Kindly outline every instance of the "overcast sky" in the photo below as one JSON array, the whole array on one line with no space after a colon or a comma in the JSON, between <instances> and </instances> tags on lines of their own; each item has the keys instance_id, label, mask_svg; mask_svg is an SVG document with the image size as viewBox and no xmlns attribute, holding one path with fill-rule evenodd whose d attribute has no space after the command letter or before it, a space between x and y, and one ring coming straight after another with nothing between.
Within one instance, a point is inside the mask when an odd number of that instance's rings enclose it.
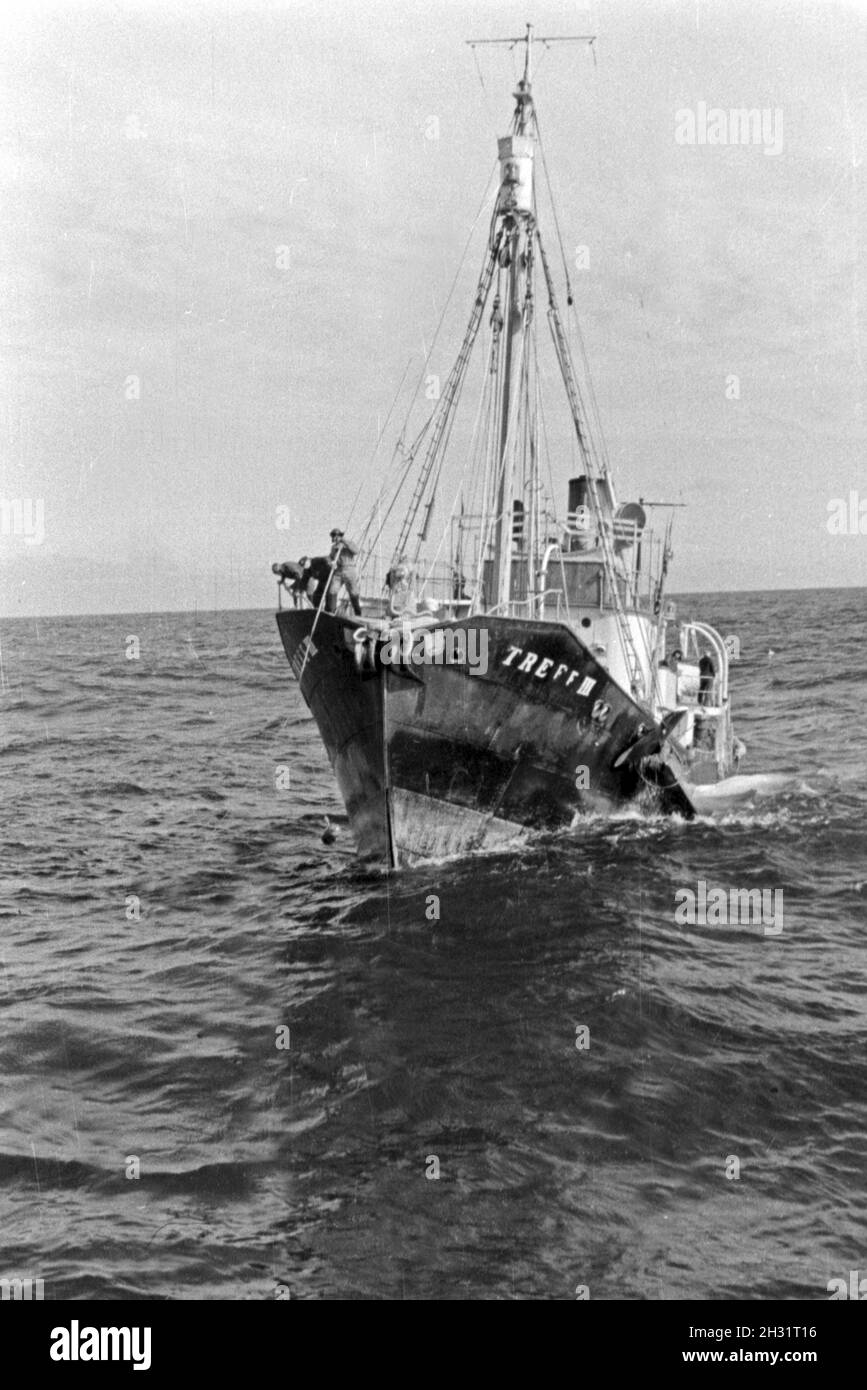
<instances>
[{"instance_id":1,"label":"overcast sky","mask_svg":"<svg viewBox=\"0 0 867 1390\"><path fill-rule=\"evenodd\" d=\"M593 3L342 0L241 6L214 4L29 5L2 20L2 466L0 498L43 503L44 539L20 533L10 512L0 542L2 612L34 614L262 606L273 601L270 561L325 550L330 526L358 517L375 490L367 464L402 377L417 377L510 118L514 62L506 50L479 50L478 70L464 39L520 33L529 18L541 33L597 33L596 62L580 47L553 48L540 59L535 87L567 251L586 245L589 265L572 277L620 495L681 499L671 587L679 591L867 584L867 535L829 533L829 503L853 492L866 503L864 272L867 9L855 4L622 0ZM677 112L706 107L767 109L781 139L750 145L678 143ZM446 375L468 316L481 252L466 263L435 369ZM277 507L290 508L290 530L277 530Z\"/></svg>"}]
</instances>

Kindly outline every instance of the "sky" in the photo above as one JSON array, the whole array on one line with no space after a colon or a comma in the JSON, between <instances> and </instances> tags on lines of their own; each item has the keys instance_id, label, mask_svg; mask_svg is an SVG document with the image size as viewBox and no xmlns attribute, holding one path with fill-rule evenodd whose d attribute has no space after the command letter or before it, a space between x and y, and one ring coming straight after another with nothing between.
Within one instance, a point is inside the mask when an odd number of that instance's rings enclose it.
<instances>
[{"instance_id":1,"label":"sky","mask_svg":"<svg viewBox=\"0 0 867 1390\"><path fill-rule=\"evenodd\" d=\"M864 304L867 4L725 0L459 3L453 0L320 0L313 3L31 3L4 12L0 49L0 373L1 614L11 616L269 606L275 597L270 562L326 550L332 525L357 526L375 493L459 265L463 264L429 370L447 375L469 313L484 242L460 262L511 115L515 57L506 49L468 49L465 39L521 34L528 18L542 34L595 33L595 60L583 45L543 51L533 81L567 256L586 248L571 277L620 496L679 500L671 588L692 591L867 585ZM702 111L763 110L766 133L752 143L701 140ZM843 500L849 525L828 524Z\"/></svg>"}]
</instances>

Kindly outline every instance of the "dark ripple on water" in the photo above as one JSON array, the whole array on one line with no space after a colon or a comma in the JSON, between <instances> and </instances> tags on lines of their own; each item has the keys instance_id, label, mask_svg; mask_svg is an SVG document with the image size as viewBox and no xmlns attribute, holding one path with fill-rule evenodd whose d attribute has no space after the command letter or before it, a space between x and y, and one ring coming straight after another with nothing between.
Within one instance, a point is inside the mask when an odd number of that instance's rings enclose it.
<instances>
[{"instance_id":1,"label":"dark ripple on water","mask_svg":"<svg viewBox=\"0 0 867 1390\"><path fill-rule=\"evenodd\" d=\"M538 840L519 853L426 867L386 881L356 865L326 760L265 613L6 622L3 626L5 816L0 905L5 925L0 960L0 1219L3 1273L45 1278L47 1297L191 1298L362 1297L570 1298L582 1283L599 1299L827 1297L827 1280L863 1266L867 1241L867 1056L864 1021L864 933L867 922L863 592L705 596L699 607L724 630L739 633L745 658L734 670L735 708L753 779L690 825L629 815ZM677 926L674 893L703 879L710 885L783 891L784 931L769 937L757 925ZM342 833L329 848L320 839L326 813ZM291 792L275 789L278 764L290 767ZM124 657L129 634L142 643L138 662ZM726 1179L727 1159L739 1159L740 1178Z\"/></svg>"}]
</instances>

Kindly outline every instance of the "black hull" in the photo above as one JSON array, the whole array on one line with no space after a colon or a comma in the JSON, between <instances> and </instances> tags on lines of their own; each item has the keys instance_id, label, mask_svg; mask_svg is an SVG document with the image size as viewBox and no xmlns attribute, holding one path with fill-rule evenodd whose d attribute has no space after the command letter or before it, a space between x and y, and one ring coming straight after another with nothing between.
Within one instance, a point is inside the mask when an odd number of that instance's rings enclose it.
<instances>
[{"instance_id":1,"label":"black hull","mask_svg":"<svg viewBox=\"0 0 867 1390\"><path fill-rule=\"evenodd\" d=\"M693 813L676 768L651 756L658 747L653 717L618 686L569 628L555 623L483 616L438 626L440 632L471 628L487 639L487 668L474 673L468 663L382 665L372 642L366 649L355 639L359 620L316 613L310 608L279 611L276 619L286 653L316 722L334 770L361 857L391 867L503 847L535 831L569 826L581 812L613 810L644 792L653 781L664 809ZM642 757L629 756L634 746Z\"/></svg>"}]
</instances>

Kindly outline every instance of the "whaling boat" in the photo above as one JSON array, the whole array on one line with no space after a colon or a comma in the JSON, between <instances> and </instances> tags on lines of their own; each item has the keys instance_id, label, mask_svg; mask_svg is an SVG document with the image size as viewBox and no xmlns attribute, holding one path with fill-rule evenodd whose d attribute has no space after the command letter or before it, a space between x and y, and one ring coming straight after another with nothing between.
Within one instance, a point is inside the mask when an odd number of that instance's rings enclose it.
<instances>
[{"instance_id":1,"label":"whaling boat","mask_svg":"<svg viewBox=\"0 0 867 1390\"><path fill-rule=\"evenodd\" d=\"M306 584L310 566L294 587L294 606L284 606L282 580L276 621L288 659L317 725L342 795L360 855L387 868L505 847L537 831L574 826L588 815L611 814L631 802L692 818L692 786L730 776L744 750L733 734L729 703L729 651L721 635L705 622L679 619L665 592L671 555L671 518L657 540L647 514L662 504L618 501L586 365L564 256L567 316L563 314L542 224L540 174L547 172L531 86L534 37L530 25L524 37L502 41L524 49L510 133L500 139L484 258L464 339L441 391L431 375L424 378L432 406L411 443L401 433L388 477L356 539L364 593L362 607L339 601L341 532L336 540L324 582ZM545 402L554 376L562 419L559 436ZM476 401L464 424L461 404L474 380ZM567 504L558 514L556 472ZM546 364L541 353L549 336L553 352ZM446 482L456 457L458 481Z\"/></svg>"}]
</instances>

